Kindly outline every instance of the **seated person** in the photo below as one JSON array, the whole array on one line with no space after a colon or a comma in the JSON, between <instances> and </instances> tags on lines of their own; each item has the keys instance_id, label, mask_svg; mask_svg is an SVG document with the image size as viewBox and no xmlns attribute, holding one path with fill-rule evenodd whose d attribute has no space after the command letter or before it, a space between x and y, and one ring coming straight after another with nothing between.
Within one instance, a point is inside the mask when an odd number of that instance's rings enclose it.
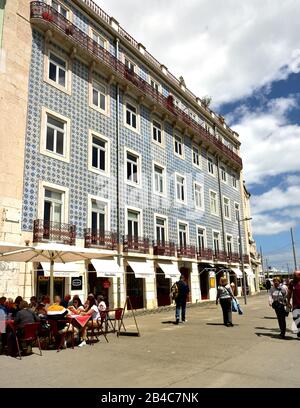
<instances>
[{"instance_id":1,"label":"seated person","mask_svg":"<svg viewBox=\"0 0 300 408\"><path fill-rule=\"evenodd\" d=\"M107 308L107 306L104 300L104 296L103 295L99 295L97 298L98 304L98 308L100 312L103 311L105 311Z\"/></svg>"},{"instance_id":2,"label":"seated person","mask_svg":"<svg viewBox=\"0 0 300 408\"><path fill-rule=\"evenodd\" d=\"M67 308L72 312L70 313L76 314L80 314L83 310L84 312L84 308L81 301L79 297L74 297L72 302L73 304Z\"/></svg>"},{"instance_id":3,"label":"seated person","mask_svg":"<svg viewBox=\"0 0 300 408\"><path fill-rule=\"evenodd\" d=\"M100 317L100 313L98 308L96 304L96 301L94 297L89 295L86 302L87 306L87 308L79 314L84 315L90 315L92 318L92 320L88 322L88 324L83 328L82 333L82 341L79 345L79 347L82 347L86 345L87 335L87 327L93 327L91 326L97 327L98 325L98 320Z\"/></svg>"},{"instance_id":4,"label":"seated person","mask_svg":"<svg viewBox=\"0 0 300 408\"><path fill-rule=\"evenodd\" d=\"M67 315L70 314L70 311L64 307L60 305L61 301L61 299L59 296L55 296L54 300L54 304L48 307L47 310L47 318L49 321L54 320L58 321L57 322L57 327L59 335L60 334L65 333L68 331L74 331L74 333L77 333L78 331L66 318Z\"/></svg>"}]
</instances>

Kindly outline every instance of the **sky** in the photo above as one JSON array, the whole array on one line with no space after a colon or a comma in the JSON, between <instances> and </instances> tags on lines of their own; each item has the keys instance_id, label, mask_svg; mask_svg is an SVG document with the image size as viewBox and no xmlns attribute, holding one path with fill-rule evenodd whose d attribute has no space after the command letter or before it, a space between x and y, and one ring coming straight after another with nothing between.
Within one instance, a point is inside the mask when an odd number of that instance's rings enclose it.
<instances>
[{"instance_id":1,"label":"sky","mask_svg":"<svg viewBox=\"0 0 300 408\"><path fill-rule=\"evenodd\" d=\"M212 100L210 108L224 116L228 125L240 135L244 179L251 196L252 227L258 250L262 250L265 266L292 271L294 267L294 259L292 250L291 227L293 232L298 269L300 269L300 55L299 28L300 2L296 0L251 0L247 1L233 0L147 0L95 0L97 4L107 13L115 18L130 35L145 46L148 51L173 74L178 78L182 75L188 88L199 97L210 96Z\"/></svg>"}]
</instances>

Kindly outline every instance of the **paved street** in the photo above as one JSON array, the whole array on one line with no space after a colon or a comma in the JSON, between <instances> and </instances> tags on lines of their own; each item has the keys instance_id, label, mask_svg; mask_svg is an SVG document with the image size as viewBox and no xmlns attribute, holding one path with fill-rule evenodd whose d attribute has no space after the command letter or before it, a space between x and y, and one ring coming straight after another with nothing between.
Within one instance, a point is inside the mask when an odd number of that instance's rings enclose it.
<instances>
[{"instance_id":1,"label":"paved street","mask_svg":"<svg viewBox=\"0 0 300 408\"><path fill-rule=\"evenodd\" d=\"M123 336L118 338L113 334L109 334L109 344L103 340L93 346L64 350L58 353L54 351L43 351L43 356L32 355L19 360L1 355L0 360L1 371L6 374L1 377L1 387L127 387L156 387L160 388L179 387L300 387L300 342L294 333L288 331L286 340L280 340L277 322L273 309L268 306L267 293L263 293L249 298L246 306L239 300L245 312L243 316L234 315L234 327L223 327L222 322L222 314L220 306L210 303L187 308L187 324L174 325L174 312L167 311L137 317L142 337ZM124 320L127 330L134 330L132 318ZM291 315L286 322L289 329L291 325Z\"/></svg>"}]
</instances>

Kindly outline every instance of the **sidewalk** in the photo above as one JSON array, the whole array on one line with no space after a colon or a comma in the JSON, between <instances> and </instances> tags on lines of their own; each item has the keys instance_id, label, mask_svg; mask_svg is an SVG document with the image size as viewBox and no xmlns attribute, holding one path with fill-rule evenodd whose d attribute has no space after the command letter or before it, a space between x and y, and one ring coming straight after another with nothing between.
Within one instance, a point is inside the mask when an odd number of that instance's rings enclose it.
<instances>
[{"instance_id":1,"label":"sidewalk","mask_svg":"<svg viewBox=\"0 0 300 408\"><path fill-rule=\"evenodd\" d=\"M245 315L234 314L233 319L234 327L223 327L221 308L212 302L189 307L187 311L188 323L175 326L174 321L174 310L138 316L137 321L141 333L140 337L108 335L109 344L103 339L93 346L64 350L58 353L54 351L43 351L43 356L34 355L24 358L20 361L6 356L0 356L0 366L5 374L1 380L1 387L96 387L100 388L115 387L128 388L153 387L157 388L208 387L298 387L300 383L300 355L299 350L300 342L292 332L287 332L287 339L283 340L278 337L279 333L278 324L273 309L268 306L267 294L264 292L258 296L248 297L246 305L240 300ZM125 319L126 330L135 332L134 320L129 317ZM289 316L287 324L289 329L291 321ZM285 356L281 359L278 365L278 356Z\"/></svg>"}]
</instances>

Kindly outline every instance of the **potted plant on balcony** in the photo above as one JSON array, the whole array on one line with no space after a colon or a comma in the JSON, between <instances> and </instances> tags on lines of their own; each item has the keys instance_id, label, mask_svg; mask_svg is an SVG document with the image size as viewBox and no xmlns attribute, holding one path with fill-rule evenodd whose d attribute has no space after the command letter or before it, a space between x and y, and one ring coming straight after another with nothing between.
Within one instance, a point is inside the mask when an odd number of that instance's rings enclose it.
<instances>
[{"instance_id":1,"label":"potted plant on balcony","mask_svg":"<svg viewBox=\"0 0 300 408\"><path fill-rule=\"evenodd\" d=\"M44 11L42 14L42 18L45 20L49 21L49 22L53 21L53 15L48 11Z\"/></svg>"},{"instance_id":2,"label":"potted plant on balcony","mask_svg":"<svg viewBox=\"0 0 300 408\"><path fill-rule=\"evenodd\" d=\"M65 29L66 34L69 35L73 35L74 30L73 29L72 25L70 24L68 24Z\"/></svg>"}]
</instances>

